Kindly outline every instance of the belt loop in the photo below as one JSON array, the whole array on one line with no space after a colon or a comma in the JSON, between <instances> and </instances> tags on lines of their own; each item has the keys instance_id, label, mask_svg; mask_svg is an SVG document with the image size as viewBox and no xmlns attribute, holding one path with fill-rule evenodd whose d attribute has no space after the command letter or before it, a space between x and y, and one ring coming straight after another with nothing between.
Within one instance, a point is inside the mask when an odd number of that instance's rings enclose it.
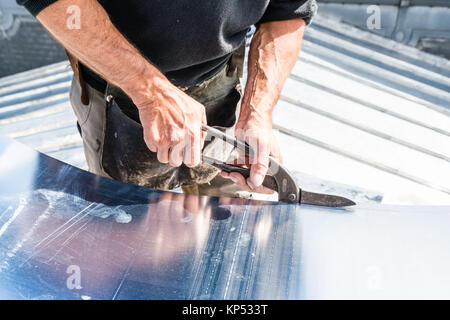
<instances>
[{"instance_id":1,"label":"belt loop","mask_svg":"<svg viewBox=\"0 0 450 320\"><path fill-rule=\"evenodd\" d=\"M86 84L83 78L80 66L79 60L69 52L66 49L66 54L69 60L71 66L74 73L74 75L80 86L81 90L81 96L80 98L83 105L88 105L89 103L89 97Z\"/></svg>"},{"instance_id":2,"label":"belt loop","mask_svg":"<svg viewBox=\"0 0 450 320\"><path fill-rule=\"evenodd\" d=\"M243 78L243 74L245 55L246 44L246 40L245 38L243 42L240 46L232 55L230 63L228 68L227 75L229 77L231 77L236 70L237 73L239 78Z\"/></svg>"}]
</instances>

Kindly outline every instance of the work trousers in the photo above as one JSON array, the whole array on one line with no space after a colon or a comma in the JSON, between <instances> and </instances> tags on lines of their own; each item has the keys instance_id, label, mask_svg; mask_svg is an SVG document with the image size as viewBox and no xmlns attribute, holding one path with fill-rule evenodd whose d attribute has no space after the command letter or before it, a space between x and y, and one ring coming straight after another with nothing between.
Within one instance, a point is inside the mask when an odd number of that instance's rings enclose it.
<instances>
[{"instance_id":1,"label":"work trousers","mask_svg":"<svg viewBox=\"0 0 450 320\"><path fill-rule=\"evenodd\" d=\"M137 109L129 97L118 88L108 85L106 92L100 92L85 83L80 83L79 76L73 79L70 95L70 100L78 121L78 127L83 140L85 154L90 172L125 182L162 190L169 190L181 187L185 193L213 196L248 197L249 193L241 189L230 180L221 177L218 169L203 163L194 168L189 168L183 164L179 167L173 167L168 164L160 163L157 159L157 154L148 149L143 138L143 128L140 122ZM200 84L180 89L199 102L204 105L208 124L225 132L230 135L234 135L234 129L239 111L241 98L241 90L239 80L239 68L234 67L231 60L214 76ZM236 153L232 146L220 140L208 139L202 151L203 154L224 161L230 160L235 157Z\"/></svg>"}]
</instances>

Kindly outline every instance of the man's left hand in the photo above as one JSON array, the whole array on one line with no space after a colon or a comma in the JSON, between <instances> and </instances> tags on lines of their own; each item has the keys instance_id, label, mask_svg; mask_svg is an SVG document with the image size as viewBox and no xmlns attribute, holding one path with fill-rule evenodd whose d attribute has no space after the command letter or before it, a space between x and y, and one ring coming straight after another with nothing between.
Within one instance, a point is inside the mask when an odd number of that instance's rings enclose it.
<instances>
[{"instance_id":1,"label":"man's left hand","mask_svg":"<svg viewBox=\"0 0 450 320\"><path fill-rule=\"evenodd\" d=\"M242 188L253 192L264 193L272 193L274 192L262 186L269 164L269 155L281 162L280 150L272 130L272 111L280 96L283 85L297 61L301 46L306 21L299 19L268 22L259 25L252 39L248 56L248 75L241 107L239 119L236 125L236 137L240 140L247 142L255 151L254 159L242 159L238 164L246 164L251 170L249 179L245 180L243 176L237 173L228 174L223 172L222 176L231 179Z\"/></svg>"},{"instance_id":2,"label":"man's left hand","mask_svg":"<svg viewBox=\"0 0 450 320\"><path fill-rule=\"evenodd\" d=\"M253 149L255 153L254 157L250 159L241 152L237 164L241 165L245 165L251 169L250 176L247 180L240 174L235 172L231 173L222 172L222 176L233 180L237 185L246 190L259 193L271 194L275 192L261 185L263 182L268 170L270 156L281 162L282 161L279 146L272 130L272 123L271 119L240 119L236 125L236 135L237 139L247 142Z\"/></svg>"}]
</instances>

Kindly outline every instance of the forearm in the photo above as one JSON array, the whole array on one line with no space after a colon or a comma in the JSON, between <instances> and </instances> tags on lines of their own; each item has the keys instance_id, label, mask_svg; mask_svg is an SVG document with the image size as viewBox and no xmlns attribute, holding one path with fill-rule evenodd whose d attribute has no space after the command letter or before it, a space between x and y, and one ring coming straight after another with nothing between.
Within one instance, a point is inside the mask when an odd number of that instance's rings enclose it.
<instances>
[{"instance_id":1,"label":"forearm","mask_svg":"<svg viewBox=\"0 0 450 320\"><path fill-rule=\"evenodd\" d=\"M158 160L163 163L169 163L173 166L179 166L183 163L190 167L197 166L200 162L200 151L205 135L200 129L202 124L206 123L205 107L174 86L162 73L142 56L113 25L103 7L95 0L59 0L40 12L37 18L60 43L73 55L109 82L119 87L127 93L139 110L139 115L143 130L143 138L150 150L157 153ZM71 29L67 27L67 9L74 5L79 6L81 14L81 25L79 29Z\"/></svg>"},{"instance_id":2,"label":"forearm","mask_svg":"<svg viewBox=\"0 0 450 320\"><path fill-rule=\"evenodd\" d=\"M87 66L96 72L109 82L123 89L135 102L138 106L148 98L149 93L154 86L170 86L169 82L164 75L148 62L113 25L103 7L96 0L60 0L40 12L37 18L64 47ZM79 29L68 29L67 24L68 15L67 8L74 5L79 6L81 15L80 19L81 25Z\"/></svg>"},{"instance_id":3,"label":"forearm","mask_svg":"<svg viewBox=\"0 0 450 320\"><path fill-rule=\"evenodd\" d=\"M248 64L248 77L243 99L240 118L239 121L245 123L252 119L256 120L271 119L271 115L274 107L279 98L283 85L295 64L301 49L301 45L305 26L305 22L301 19L279 21L262 24L258 29L252 40L250 48Z\"/></svg>"}]
</instances>

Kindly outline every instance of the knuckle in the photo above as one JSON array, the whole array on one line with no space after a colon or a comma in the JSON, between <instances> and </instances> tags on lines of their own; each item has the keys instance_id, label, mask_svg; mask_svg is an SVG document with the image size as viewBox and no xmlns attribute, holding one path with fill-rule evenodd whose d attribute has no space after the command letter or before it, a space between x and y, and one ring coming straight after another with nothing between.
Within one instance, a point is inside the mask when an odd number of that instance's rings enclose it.
<instances>
[{"instance_id":1,"label":"knuckle","mask_svg":"<svg viewBox=\"0 0 450 320\"><path fill-rule=\"evenodd\" d=\"M170 145L174 145L178 144L183 141L184 135L182 131L176 128L171 128L169 131L168 137L168 141Z\"/></svg>"},{"instance_id":2,"label":"knuckle","mask_svg":"<svg viewBox=\"0 0 450 320\"><path fill-rule=\"evenodd\" d=\"M159 137L152 136L148 137L149 142L154 144L158 146L161 146L162 140L160 137Z\"/></svg>"}]
</instances>

